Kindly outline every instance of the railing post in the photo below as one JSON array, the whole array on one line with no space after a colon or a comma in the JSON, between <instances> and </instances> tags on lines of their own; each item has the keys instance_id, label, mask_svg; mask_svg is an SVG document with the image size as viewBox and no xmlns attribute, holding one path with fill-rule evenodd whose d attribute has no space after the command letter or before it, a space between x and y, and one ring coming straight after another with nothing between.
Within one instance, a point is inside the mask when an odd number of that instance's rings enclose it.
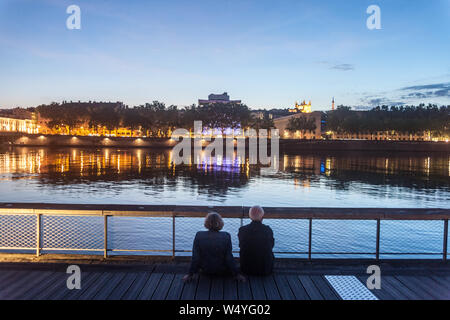
<instances>
[{"instance_id":1,"label":"railing post","mask_svg":"<svg viewBox=\"0 0 450 320\"><path fill-rule=\"evenodd\" d=\"M447 219L445 220L444 221L444 233L443 250L443 260L446 261L447 261L448 243L448 219Z\"/></svg>"},{"instance_id":2,"label":"railing post","mask_svg":"<svg viewBox=\"0 0 450 320\"><path fill-rule=\"evenodd\" d=\"M175 259L176 249L176 234L175 217L175 212L173 212L172 221L172 259Z\"/></svg>"},{"instance_id":3,"label":"railing post","mask_svg":"<svg viewBox=\"0 0 450 320\"><path fill-rule=\"evenodd\" d=\"M308 259L311 260L312 258L312 218L309 218L309 234L308 251Z\"/></svg>"},{"instance_id":4,"label":"railing post","mask_svg":"<svg viewBox=\"0 0 450 320\"><path fill-rule=\"evenodd\" d=\"M104 258L107 258L108 256L108 216L106 215L104 215Z\"/></svg>"},{"instance_id":5,"label":"railing post","mask_svg":"<svg viewBox=\"0 0 450 320\"><path fill-rule=\"evenodd\" d=\"M36 223L36 256L38 257L40 256L41 242L41 214L37 214L36 217L37 218Z\"/></svg>"},{"instance_id":6,"label":"railing post","mask_svg":"<svg viewBox=\"0 0 450 320\"><path fill-rule=\"evenodd\" d=\"M376 238L376 259L378 262L380 255L380 228L381 222L380 224L380 219L377 219L377 223Z\"/></svg>"}]
</instances>

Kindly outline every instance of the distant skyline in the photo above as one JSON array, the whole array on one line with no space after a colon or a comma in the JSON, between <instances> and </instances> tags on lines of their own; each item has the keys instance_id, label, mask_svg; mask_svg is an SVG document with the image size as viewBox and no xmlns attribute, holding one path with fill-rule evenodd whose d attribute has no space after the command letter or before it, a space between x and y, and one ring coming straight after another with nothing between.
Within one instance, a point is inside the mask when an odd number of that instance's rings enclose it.
<instances>
[{"instance_id":1,"label":"distant skyline","mask_svg":"<svg viewBox=\"0 0 450 320\"><path fill-rule=\"evenodd\" d=\"M131 106L159 100L169 105L187 106L206 98L211 93L228 92L232 100L240 100L253 109L293 107L295 101L312 100L313 110L329 110L334 96L336 104L360 107L387 104L417 104L422 103L450 104L450 0L397 0L303 1L299 0L271 1L267 0L207 1L173 1L41 0L0 0L0 108L25 107L66 100L122 101ZM81 30L67 30L66 25L66 7L74 4L81 8ZM366 8L373 3L381 8L381 30L368 30Z\"/></svg>"}]
</instances>

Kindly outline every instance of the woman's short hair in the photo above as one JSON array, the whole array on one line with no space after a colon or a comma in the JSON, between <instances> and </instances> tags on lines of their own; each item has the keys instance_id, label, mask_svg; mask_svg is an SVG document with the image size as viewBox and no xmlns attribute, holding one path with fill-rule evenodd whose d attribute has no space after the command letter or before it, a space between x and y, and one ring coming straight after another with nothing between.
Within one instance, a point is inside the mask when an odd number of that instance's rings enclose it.
<instances>
[{"instance_id":1,"label":"woman's short hair","mask_svg":"<svg viewBox=\"0 0 450 320\"><path fill-rule=\"evenodd\" d=\"M208 213L205 219L204 225L205 227L206 228L211 231L219 231L223 228L224 224L222 217L218 213L214 212L209 212L211 213Z\"/></svg>"}]
</instances>

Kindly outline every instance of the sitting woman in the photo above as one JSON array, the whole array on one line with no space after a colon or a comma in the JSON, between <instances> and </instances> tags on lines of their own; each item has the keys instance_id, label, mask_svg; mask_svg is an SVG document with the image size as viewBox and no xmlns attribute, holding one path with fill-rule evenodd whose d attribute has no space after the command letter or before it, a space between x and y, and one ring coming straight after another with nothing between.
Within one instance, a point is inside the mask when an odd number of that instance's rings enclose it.
<instances>
[{"instance_id":1,"label":"sitting woman","mask_svg":"<svg viewBox=\"0 0 450 320\"><path fill-rule=\"evenodd\" d=\"M235 276L237 280L242 281L246 280L243 276L239 274L232 253L232 245L230 233L225 232L220 232L224 225L224 223L221 217L218 213L212 212L206 216L204 225L209 231L201 231L196 234L193 245L193 251L191 264L189 272L190 273L183 278L184 281L190 281L195 273L200 271L205 274L214 275L224 275L231 274Z\"/></svg>"}]
</instances>

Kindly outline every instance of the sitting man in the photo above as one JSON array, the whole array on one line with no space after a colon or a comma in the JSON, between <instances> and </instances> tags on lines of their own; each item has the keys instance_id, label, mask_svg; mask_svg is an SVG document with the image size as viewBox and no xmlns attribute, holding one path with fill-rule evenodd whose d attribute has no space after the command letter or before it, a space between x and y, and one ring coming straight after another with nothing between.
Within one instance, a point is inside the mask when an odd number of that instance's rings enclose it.
<instances>
[{"instance_id":1,"label":"sitting man","mask_svg":"<svg viewBox=\"0 0 450 320\"><path fill-rule=\"evenodd\" d=\"M249 275L268 275L272 273L274 258L272 250L274 246L273 230L269 226L262 224L264 214L264 210L259 206L254 206L249 211L249 216L252 221L251 223L240 228L238 234L240 250L240 265L242 273Z\"/></svg>"}]
</instances>

